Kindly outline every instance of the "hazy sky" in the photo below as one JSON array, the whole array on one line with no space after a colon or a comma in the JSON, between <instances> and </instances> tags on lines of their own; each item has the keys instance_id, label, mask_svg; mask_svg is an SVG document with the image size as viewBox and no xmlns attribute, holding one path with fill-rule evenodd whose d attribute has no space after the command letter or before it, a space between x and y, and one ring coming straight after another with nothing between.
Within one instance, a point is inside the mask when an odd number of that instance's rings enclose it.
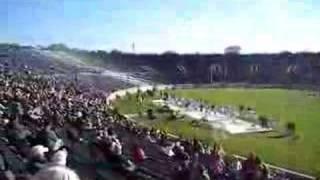
<instances>
[{"instance_id":1,"label":"hazy sky","mask_svg":"<svg viewBox=\"0 0 320 180\"><path fill-rule=\"evenodd\" d=\"M0 42L14 42L35 45L39 44L46 45L52 43L62 42L72 47L110 50L115 48L125 51L131 51L131 44L135 42L136 52L162 52L168 50L180 52L222 52L225 47L231 45L240 45L244 52L275 52L284 50L297 51L320 51L320 0L314 0L0 0Z\"/></svg>"}]
</instances>

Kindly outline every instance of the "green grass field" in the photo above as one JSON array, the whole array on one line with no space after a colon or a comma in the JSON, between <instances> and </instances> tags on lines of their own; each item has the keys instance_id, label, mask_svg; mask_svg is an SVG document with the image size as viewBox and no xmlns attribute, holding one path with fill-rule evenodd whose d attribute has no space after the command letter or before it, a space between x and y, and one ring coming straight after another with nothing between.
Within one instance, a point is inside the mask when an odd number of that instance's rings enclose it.
<instances>
[{"instance_id":1,"label":"green grass field","mask_svg":"<svg viewBox=\"0 0 320 180\"><path fill-rule=\"evenodd\" d=\"M192 127L188 121L179 120L177 121L169 121L162 115L157 115L160 120L151 122L145 118L139 118L141 122L149 126L154 126L182 136L191 138L196 137L211 143L215 140L221 141L228 152L242 155L246 155L248 152L253 151L260 155L265 161L279 166L312 174L319 175L320 169L320 97L310 96L310 92L306 91L274 89L243 89L239 88L235 89L227 88L225 89L187 89L175 90L171 92L178 96L196 99L201 99L217 105L242 105L254 107L259 115L264 115L279 120L280 127L285 127L286 122L290 121L295 122L299 139L295 140L284 138L277 139L269 137L278 133L275 132L258 134L236 135L229 135L216 130L212 130L202 127L196 128ZM120 111L127 114L132 113L137 113L138 109L145 110L149 107L155 108L148 98L142 106L138 106L135 98L119 100L116 104Z\"/></svg>"}]
</instances>

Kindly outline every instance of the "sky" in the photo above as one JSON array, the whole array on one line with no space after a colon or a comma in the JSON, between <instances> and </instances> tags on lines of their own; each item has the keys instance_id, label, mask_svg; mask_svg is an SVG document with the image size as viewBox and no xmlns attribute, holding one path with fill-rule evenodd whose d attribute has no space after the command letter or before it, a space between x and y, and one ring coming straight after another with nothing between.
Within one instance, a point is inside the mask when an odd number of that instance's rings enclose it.
<instances>
[{"instance_id":1,"label":"sky","mask_svg":"<svg viewBox=\"0 0 320 180\"><path fill-rule=\"evenodd\" d=\"M109 50L116 49L132 53L132 44L135 43L135 52L146 53L173 51L184 53L218 53L223 52L225 47L232 45L239 45L244 53L265 52L278 52L286 50L294 52L301 51L320 51L320 0L315 0L0 0L0 42L13 42L28 45L47 45L53 43L64 43L71 47L92 50Z\"/></svg>"}]
</instances>

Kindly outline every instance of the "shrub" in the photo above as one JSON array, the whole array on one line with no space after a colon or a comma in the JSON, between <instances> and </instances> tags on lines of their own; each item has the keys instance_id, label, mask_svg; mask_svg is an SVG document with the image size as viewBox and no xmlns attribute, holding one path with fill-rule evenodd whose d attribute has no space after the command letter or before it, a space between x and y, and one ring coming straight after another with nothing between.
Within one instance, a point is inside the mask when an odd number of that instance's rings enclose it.
<instances>
[{"instance_id":1,"label":"shrub","mask_svg":"<svg viewBox=\"0 0 320 180\"><path fill-rule=\"evenodd\" d=\"M168 100L169 94L166 92L163 93L163 98L164 100Z\"/></svg>"},{"instance_id":2,"label":"shrub","mask_svg":"<svg viewBox=\"0 0 320 180\"><path fill-rule=\"evenodd\" d=\"M288 135L295 135L296 131L296 126L294 122L287 122L286 127Z\"/></svg>"},{"instance_id":3,"label":"shrub","mask_svg":"<svg viewBox=\"0 0 320 180\"><path fill-rule=\"evenodd\" d=\"M175 111L171 110L169 110L170 112L169 118L167 119L172 120L176 120L177 119L177 115Z\"/></svg>"},{"instance_id":4,"label":"shrub","mask_svg":"<svg viewBox=\"0 0 320 180\"><path fill-rule=\"evenodd\" d=\"M153 109L148 109L147 111L147 115L150 120L151 120L155 119L155 115L154 114Z\"/></svg>"},{"instance_id":5,"label":"shrub","mask_svg":"<svg viewBox=\"0 0 320 180\"><path fill-rule=\"evenodd\" d=\"M157 87L155 85L152 89L152 91L155 95L157 92Z\"/></svg>"},{"instance_id":6,"label":"shrub","mask_svg":"<svg viewBox=\"0 0 320 180\"><path fill-rule=\"evenodd\" d=\"M159 113L171 113L172 110L166 105L165 105L161 107L160 107L157 109Z\"/></svg>"},{"instance_id":7,"label":"shrub","mask_svg":"<svg viewBox=\"0 0 320 180\"><path fill-rule=\"evenodd\" d=\"M193 120L189 123L194 127L200 127L200 122L197 120Z\"/></svg>"},{"instance_id":8,"label":"shrub","mask_svg":"<svg viewBox=\"0 0 320 180\"><path fill-rule=\"evenodd\" d=\"M239 111L241 112L245 109L244 105L239 105Z\"/></svg>"},{"instance_id":9,"label":"shrub","mask_svg":"<svg viewBox=\"0 0 320 180\"><path fill-rule=\"evenodd\" d=\"M151 90L147 90L146 93L148 96L153 97L154 97L154 94L155 92Z\"/></svg>"},{"instance_id":10,"label":"shrub","mask_svg":"<svg viewBox=\"0 0 320 180\"><path fill-rule=\"evenodd\" d=\"M259 119L258 117L261 126L267 128L269 127L269 119L267 117L263 116L259 116Z\"/></svg>"}]
</instances>

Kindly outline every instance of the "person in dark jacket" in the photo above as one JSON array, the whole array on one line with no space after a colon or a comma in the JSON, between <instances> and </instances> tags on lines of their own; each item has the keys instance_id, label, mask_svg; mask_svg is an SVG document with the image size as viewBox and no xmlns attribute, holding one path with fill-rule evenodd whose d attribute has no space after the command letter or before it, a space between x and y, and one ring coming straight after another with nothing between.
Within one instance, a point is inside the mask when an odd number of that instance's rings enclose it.
<instances>
[{"instance_id":1,"label":"person in dark jacket","mask_svg":"<svg viewBox=\"0 0 320 180\"><path fill-rule=\"evenodd\" d=\"M258 179L258 178L260 174L260 161L255 154L255 153L250 152L252 153L249 153L248 157L244 162L243 160L241 173L242 175L242 179L245 180L254 180Z\"/></svg>"},{"instance_id":2,"label":"person in dark jacket","mask_svg":"<svg viewBox=\"0 0 320 180\"><path fill-rule=\"evenodd\" d=\"M189 180L191 175L191 171L189 165L189 161L186 161L182 163L182 164L175 168L171 179L174 180L181 179L185 180Z\"/></svg>"}]
</instances>

